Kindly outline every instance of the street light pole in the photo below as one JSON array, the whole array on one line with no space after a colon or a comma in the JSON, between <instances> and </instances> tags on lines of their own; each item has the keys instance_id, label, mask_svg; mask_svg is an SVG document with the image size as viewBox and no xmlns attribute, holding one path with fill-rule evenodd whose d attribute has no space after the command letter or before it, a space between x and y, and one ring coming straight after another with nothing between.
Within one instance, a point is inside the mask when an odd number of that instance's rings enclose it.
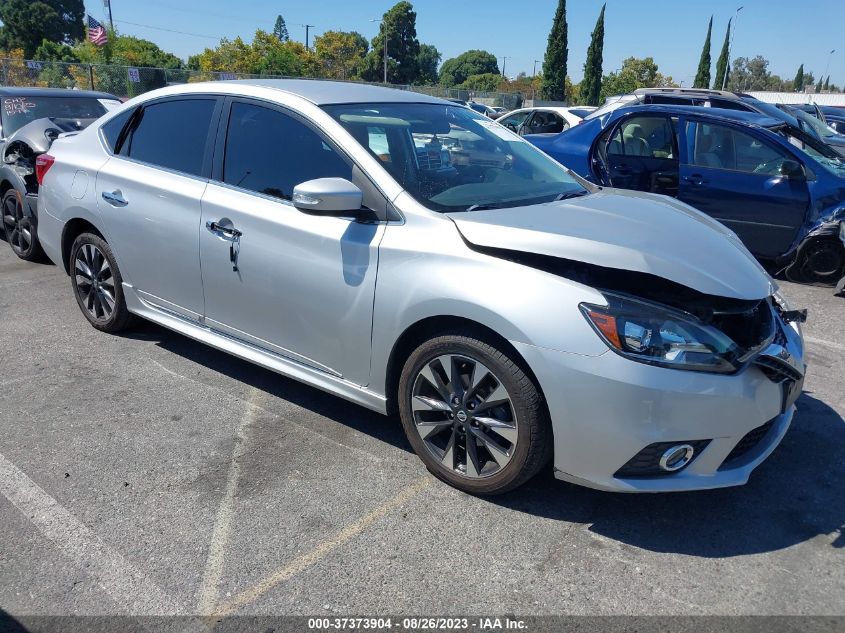
<instances>
[{"instance_id":1,"label":"street light pole","mask_svg":"<svg viewBox=\"0 0 845 633\"><path fill-rule=\"evenodd\" d=\"M743 10L744 6L741 6L736 9L733 27L733 31L731 34L728 50L728 57L723 81L722 90L726 90L727 82L730 72L730 65L734 39L736 34L739 13Z\"/></svg>"},{"instance_id":2,"label":"street light pole","mask_svg":"<svg viewBox=\"0 0 845 633\"><path fill-rule=\"evenodd\" d=\"M111 5L110 0L103 0L104 4L104 6L108 11L110 27L110 28L113 32L114 30Z\"/></svg>"},{"instance_id":3,"label":"street light pole","mask_svg":"<svg viewBox=\"0 0 845 633\"><path fill-rule=\"evenodd\" d=\"M387 34L386 29L383 18L379 19L371 19L370 22L380 22L380 30L383 36L384 60L383 59L384 68L383 83L386 84L388 83L388 64L387 41Z\"/></svg>"},{"instance_id":4,"label":"street light pole","mask_svg":"<svg viewBox=\"0 0 845 633\"><path fill-rule=\"evenodd\" d=\"M536 77L536 70L537 64L542 60L534 60L534 64L533 77Z\"/></svg>"},{"instance_id":5,"label":"street light pole","mask_svg":"<svg viewBox=\"0 0 845 633\"><path fill-rule=\"evenodd\" d=\"M833 55L836 51L836 49L832 49L828 55L828 57L826 67L824 75L822 76L822 80L824 80L825 76L828 76L829 69L831 61Z\"/></svg>"},{"instance_id":6,"label":"street light pole","mask_svg":"<svg viewBox=\"0 0 845 633\"><path fill-rule=\"evenodd\" d=\"M511 57L505 56L502 57L503 62L502 69L502 73L501 71L502 76L506 78L505 72L506 60L510 58Z\"/></svg>"}]
</instances>

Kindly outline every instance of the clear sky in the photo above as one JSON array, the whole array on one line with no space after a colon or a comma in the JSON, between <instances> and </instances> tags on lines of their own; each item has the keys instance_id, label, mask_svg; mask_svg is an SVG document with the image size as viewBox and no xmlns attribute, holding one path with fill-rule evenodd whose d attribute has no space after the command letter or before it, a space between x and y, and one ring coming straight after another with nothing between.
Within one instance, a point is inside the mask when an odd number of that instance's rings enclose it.
<instances>
[{"instance_id":1,"label":"clear sky","mask_svg":"<svg viewBox=\"0 0 845 633\"><path fill-rule=\"evenodd\" d=\"M710 15L713 14L713 73L728 20L742 4L733 56L762 55L771 61L770 71L790 80L801 63L818 78L828 65L832 83L845 85L845 14L842 0L607 0L604 72L619 68L624 58L653 56L662 72L689 86L695 74ZM239 36L249 41L257 27L271 31L277 14L283 14L293 39L305 41L304 23L316 25L311 34L331 30L355 30L372 39L379 27L371 22L395 3L390 0L240 0L111 0L115 25L121 33L147 38L184 59L223 38ZM417 31L420 42L434 44L446 59L471 48L485 49L500 57L507 56L505 72L510 77L521 71L532 73L535 59L542 60L557 0L412 0L417 14ZM569 75L580 81L590 36L602 4L601 0L569 0L567 7L569 30ZM98 20L105 15L102 0L85 0L88 11Z\"/></svg>"}]
</instances>

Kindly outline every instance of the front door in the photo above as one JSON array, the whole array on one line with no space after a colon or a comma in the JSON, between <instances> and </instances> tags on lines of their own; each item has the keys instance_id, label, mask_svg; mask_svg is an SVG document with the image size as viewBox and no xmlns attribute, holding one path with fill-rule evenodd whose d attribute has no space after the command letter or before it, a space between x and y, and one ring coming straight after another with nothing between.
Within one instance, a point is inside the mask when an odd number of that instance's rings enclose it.
<instances>
[{"instance_id":1,"label":"front door","mask_svg":"<svg viewBox=\"0 0 845 633\"><path fill-rule=\"evenodd\" d=\"M610 184L615 187L675 196L678 190L678 160L677 141L675 137L675 124L669 117L660 115L626 117L613 128L605 139L603 150L605 155L605 163Z\"/></svg>"},{"instance_id":2,"label":"front door","mask_svg":"<svg viewBox=\"0 0 845 633\"><path fill-rule=\"evenodd\" d=\"M98 210L103 219L107 238L115 251L125 281L147 302L192 319L198 319L203 311L203 296L199 260L198 239L201 211L200 203L207 184L206 170L210 165L208 143L212 122L216 122L218 98L194 96L158 100L147 105L131 119L122 144L98 172L96 186Z\"/></svg>"},{"instance_id":3,"label":"front door","mask_svg":"<svg viewBox=\"0 0 845 633\"><path fill-rule=\"evenodd\" d=\"M385 225L360 223L350 219L306 214L290 203L293 187L307 180L326 177L352 178L352 164L301 118L278 107L237 100L232 103L225 135L225 150L218 180L210 182L202 201L202 227L199 240L207 326L283 356L363 385L368 382L372 313L379 244Z\"/></svg>"},{"instance_id":4,"label":"front door","mask_svg":"<svg viewBox=\"0 0 845 633\"><path fill-rule=\"evenodd\" d=\"M734 231L754 255L763 258L775 258L787 251L803 224L809 205L809 194L806 179L781 176L781 167L785 161L796 161L795 157L765 138L765 134L735 128L729 124L687 121L685 125L685 155L681 167L680 199L722 222Z\"/></svg>"}]
</instances>

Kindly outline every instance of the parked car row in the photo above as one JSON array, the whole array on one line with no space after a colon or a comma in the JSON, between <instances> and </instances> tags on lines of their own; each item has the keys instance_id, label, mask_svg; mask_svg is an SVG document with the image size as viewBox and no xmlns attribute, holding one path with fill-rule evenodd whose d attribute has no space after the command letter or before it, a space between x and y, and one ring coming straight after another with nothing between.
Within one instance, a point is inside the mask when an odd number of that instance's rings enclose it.
<instances>
[{"instance_id":1,"label":"parked car row","mask_svg":"<svg viewBox=\"0 0 845 633\"><path fill-rule=\"evenodd\" d=\"M772 272L782 271L792 281L834 284L845 274L845 247L839 235L845 216L845 164L839 139L820 133L825 124L801 110L784 109L740 95L706 90L648 89L614 99L586 117L582 124L556 135L529 135L525 138L584 178L599 185L656 193L680 199L727 225Z\"/></svg>"},{"instance_id":2,"label":"parked car row","mask_svg":"<svg viewBox=\"0 0 845 633\"><path fill-rule=\"evenodd\" d=\"M60 135L36 161L38 238L47 256L70 275L69 287L84 317L99 331L120 332L140 317L383 414L397 412L411 445L434 476L476 495L500 493L523 484L551 460L556 477L590 487L627 492L678 491L740 485L779 444L790 425L804 379L803 312L787 306L775 283L730 229L680 201L646 192L603 187L563 167L520 136L468 107L417 94L367 85L301 80L252 80L178 85L139 96L80 130ZM635 127L624 109L556 136L542 136L548 149L575 131L611 131L606 144L635 169L641 162L670 161L681 152L715 153L707 118L699 119L690 113L655 112ZM682 178L670 166L641 177L663 187ZM744 151L738 138L731 147L735 160L765 143L755 138ZM780 172L771 159L765 161L764 175ZM600 155L617 174L622 164ZM740 112L738 135L747 130Z\"/></svg>"}]
</instances>

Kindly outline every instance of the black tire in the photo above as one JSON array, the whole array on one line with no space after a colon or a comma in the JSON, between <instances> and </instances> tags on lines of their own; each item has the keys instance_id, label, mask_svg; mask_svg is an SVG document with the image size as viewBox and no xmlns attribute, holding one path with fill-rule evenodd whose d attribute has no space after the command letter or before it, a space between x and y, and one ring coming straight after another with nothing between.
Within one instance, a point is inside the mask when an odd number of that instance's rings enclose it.
<instances>
[{"instance_id":1,"label":"black tire","mask_svg":"<svg viewBox=\"0 0 845 633\"><path fill-rule=\"evenodd\" d=\"M788 280L798 283L807 283L823 285L835 285L845 273L845 247L840 240L834 237L822 237L813 239L803 244L797 254L794 262L786 269L784 274Z\"/></svg>"},{"instance_id":2,"label":"black tire","mask_svg":"<svg viewBox=\"0 0 845 633\"><path fill-rule=\"evenodd\" d=\"M482 495L501 494L519 487L539 472L552 455L552 432L545 405L538 388L516 360L479 336L455 332L442 335L422 343L407 359L401 373L398 390L398 406L403 427L409 442L432 474L449 484L468 493ZM451 468L444 465L444 460L421 434L417 425L413 404L416 400L414 392L422 371L437 367L438 357L453 356L483 365L492 377L490 384L504 387L509 398L508 408L516 427L515 438L509 461L490 474L481 476L473 461L474 476L467 476L468 448L465 438L472 437L476 452L480 446L486 455L493 457L493 453L487 450L486 443L479 443L465 425L472 424L478 428L478 423L473 420L464 423L464 432L455 436L451 425L459 422L444 421L441 433L459 440L448 440L444 454L448 454L449 442L464 443L464 471L460 471L460 464ZM422 411L421 414L442 414L454 420L458 418L459 408L450 413L439 411ZM464 420L467 416L466 405L454 405L464 409ZM464 385L459 388L468 392L473 391ZM479 412L485 405L477 403Z\"/></svg>"},{"instance_id":3,"label":"black tire","mask_svg":"<svg viewBox=\"0 0 845 633\"><path fill-rule=\"evenodd\" d=\"M74 295L83 314L95 329L111 333L119 332L134 324L136 317L128 311L122 287L122 277L109 244L98 235L91 233L83 233L76 238L71 249L69 267ZM90 272L96 280L96 284L87 283L86 279L91 278ZM113 301L108 300L109 295Z\"/></svg>"},{"instance_id":4,"label":"black tire","mask_svg":"<svg viewBox=\"0 0 845 633\"><path fill-rule=\"evenodd\" d=\"M24 212L22 196L12 187L2 197L2 230L9 245L17 256L25 261L36 262L46 261L46 257L37 237L37 224Z\"/></svg>"}]
</instances>

